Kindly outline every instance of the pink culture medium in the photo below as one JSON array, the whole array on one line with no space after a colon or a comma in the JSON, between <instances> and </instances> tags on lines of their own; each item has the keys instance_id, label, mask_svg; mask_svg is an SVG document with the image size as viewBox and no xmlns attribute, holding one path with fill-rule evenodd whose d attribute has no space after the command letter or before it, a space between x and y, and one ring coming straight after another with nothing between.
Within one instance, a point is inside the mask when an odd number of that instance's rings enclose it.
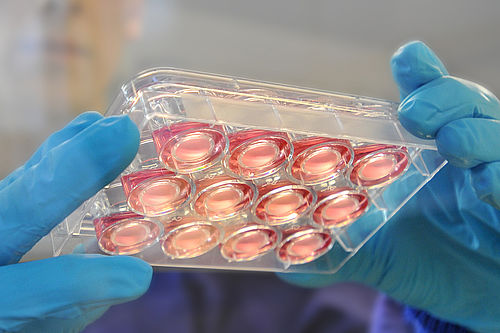
<instances>
[{"instance_id":1,"label":"pink culture medium","mask_svg":"<svg viewBox=\"0 0 500 333\"><path fill-rule=\"evenodd\" d=\"M366 187L387 185L392 182L403 174L406 170L409 164L409 158L407 153L405 150L397 148L385 148L366 154L360 154L355 160L349 176L350 181L354 184Z\"/></svg>"},{"instance_id":2,"label":"pink culture medium","mask_svg":"<svg viewBox=\"0 0 500 333\"><path fill-rule=\"evenodd\" d=\"M310 262L320 257L330 250L333 245L333 241L329 233L325 231L319 230L309 226L304 226L300 227L293 227L283 231L283 240L279 246L277 251L279 260L286 264L292 265L297 264L302 264Z\"/></svg>"},{"instance_id":3,"label":"pink culture medium","mask_svg":"<svg viewBox=\"0 0 500 333\"><path fill-rule=\"evenodd\" d=\"M230 154L226 159L226 167L235 174L245 179L256 179L271 175L277 172L286 165L291 156L292 150L291 145L285 134L279 133L271 132L266 136L264 131L247 131L234 136L230 138Z\"/></svg>"},{"instance_id":4,"label":"pink culture medium","mask_svg":"<svg viewBox=\"0 0 500 333\"><path fill-rule=\"evenodd\" d=\"M315 197L312 191L306 187L289 183L277 183L279 184L263 186L259 190L260 196L255 207L255 215L261 220L271 225L278 225L291 222L303 216L314 203Z\"/></svg>"},{"instance_id":5,"label":"pink culture medium","mask_svg":"<svg viewBox=\"0 0 500 333\"><path fill-rule=\"evenodd\" d=\"M351 146L348 141L344 140L315 137L299 140L293 143L294 147L294 158L292 163L290 172L293 177L302 183L308 185L313 185L333 179L337 177L343 173L352 161L353 153Z\"/></svg>"},{"instance_id":6,"label":"pink culture medium","mask_svg":"<svg viewBox=\"0 0 500 333\"><path fill-rule=\"evenodd\" d=\"M180 176L161 176L145 180L130 191L128 198L128 204L131 209L136 212L146 216L159 216L174 212L177 209L185 204L189 198L191 191L191 184L184 178Z\"/></svg>"},{"instance_id":7,"label":"pink culture medium","mask_svg":"<svg viewBox=\"0 0 500 333\"><path fill-rule=\"evenodd\" d=\"M184 174L195 172L209 168L221 160L227 146L227 141L221 126L214 126L212 127L207 124L191 122L184 126L183 123L177 123L163 128L154 132L153 137L156 148L159 154L159 160L164 164L167 169Z\"/></svg>"},{"instance_id":8,"label":"pink culture medium","mask_svg":"<svg viewBox=\"0 0 500 333\"><path fill-rule=\"evenodd\" d=\"M99 247L105 252L109 254L115 254L128 255L140 252L156 243L162 232L162 228L156 223L145 219L131 212L125 212L98 219L94 221Z\"/></svg>"},{"instance_id":9,"label":"pink culture medium","mask_svg":"<svg viewBox=\"0 0 500 333\"><path fill-rule=\"evenodd\" d=\"M344 227L351 224L365 213L369 206L368 196L366 192L348 188L343 188L325 192L318 195L320 199L313 212L313 219L316 224L328 228L337 228Z\"/></svg>"},{"instance_id":10,"label":"pink culture medium","mask_svg":"<svg viewBox=\"0 0 500 333\"><path fill-rule=\"evenodd\" d=\"M264 255L275 248L279 237L277 231L270 227L253 223L245 224L227 227L225 239L221 249L221 253L223 257L230 261L246 261L253 260Z\"/></svg>"},{"instance_id":11,"label":"pink culture medium","mask_svg":"<svg viewBox=\"0 0 500 333\"><path fill-rule=\"evenodd\" d=\"M162 249L165 254L174 259L191 258L200 256L206 253L218 245L220 240L220 232L218 227L208 222L202 220L200 221L189 217L175 221L175 220L165 224L165 235L162 244Z\"/></svg>"},{"instance_id":12,"label":"pink culture medium","mask_svg":"<svg viewBox=\"0 0 500 333\"><path fill-rule=\"evenodd\" d=\"M211 220L220 220L230 218L238 215L249 208L252 204L254 199L255 189L251 183L233 178L223 176L212 179L204 180L197 183L197 193L194 202L194 210L199 214Z\"/></svg>"}]
</instances>

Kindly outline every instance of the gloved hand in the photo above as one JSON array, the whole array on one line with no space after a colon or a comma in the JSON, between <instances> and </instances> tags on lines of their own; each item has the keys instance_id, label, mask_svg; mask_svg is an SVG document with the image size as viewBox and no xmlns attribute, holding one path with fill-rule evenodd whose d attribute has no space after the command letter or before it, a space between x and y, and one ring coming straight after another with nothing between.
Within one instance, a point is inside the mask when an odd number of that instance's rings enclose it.
<instances>
[{"instance_id":1,"label":"gloved hand","mask_svg":"<svg viewBox=\"0 0 500 333\"><path fill-rule=\"evenodd\" d=\"M78 117L63 129L49 137L27 163L0 182L0 332L77 332L99 317L112 305L132 300L143 294L148 288L152 274L152 268L140 259L129 257L109 257L97 255L69 255L44 260L21 263L16 263L31 247L84 201L118 176L134 157L138 148L139 137L138 130L127 116L104 118L97 113L85 113Z\"/></svg>"},{"instance_id":2,"label":"gloved hand","mask_svg":"<svg viewBox=\"0 0 500 333\"><path fill-rule=\"evenodd\" d=\"M296 284L307 286L322 286L341 281L356 281L372 286L405 304L428 312L439 319L458 324L480 332L500 332L500 105L499 100L491 93L477 84L450 76L441 62L429 48L420 42L412 42L399 49L393 57L391 63L394 77L399 86L402 101L399 107L399 120L410 132L422 138L435 139L439 152L450 162L426 185L349 261L335 275L303 275L281 274L282 278Z\"/></svg>"}]
</instances>

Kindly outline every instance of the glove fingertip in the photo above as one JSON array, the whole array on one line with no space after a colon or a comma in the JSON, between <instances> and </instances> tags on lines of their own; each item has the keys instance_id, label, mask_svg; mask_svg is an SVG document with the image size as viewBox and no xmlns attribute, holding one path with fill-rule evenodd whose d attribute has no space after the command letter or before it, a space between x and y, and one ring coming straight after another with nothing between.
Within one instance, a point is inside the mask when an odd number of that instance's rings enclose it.
<instances>
[{"instance_id":1,"label":"glove fingertip","mask_svg":"<svg viewBox=\"0 0 500 333\"><path fill-rule=\"evenodd\" d=\"M391 59L391 67L394 78L399 88L402 99L419 87L431 81L444 75L449 75L444 65L432 50L424 43L420 41L412 41L402 46L396 51Z\"/></svg>"},{"instance_id":2,"label":"glove fingertip","mask_svg":"<svg viewBox=\"0 0 500 333\"><path fill-rule=\"evenodd\" d=\"M144 294L148 289L152 278L152 269L150 265L138 258L126 256L109 256L86 254L81 255L76 254L54 258L54 261L65 268L65 274L66 278L73 282L68 282L62 290L66 289L73 302L90 305L95 304L106 304L111 305L126 302L137 298ZM77 280L80 287L76 288L73 286Z\"/></svg>"},{"instance_id":3,"label":"glove fingertip","mask_svg":"<svg viewBox=\"0 0 500 333\"><path fill-rule=\"evenodd\" d=\"M98 182L97 188L91 190L94 192L115 179L130 163L134 158L138 150L140 137L139 131L137 127L127 115L104 118L96 124L96 127L89 131L81 141L82 146L89 156L88 165L89 168L96 166L101 174L101 178Z\"/></svg>"},{"instance_id":4,"label":"glove fingertip","mask_svg":"<svg viewBox=\"0 0 500 333\"><path fill-rule=\"evenodd\" d=\"M153 269L149 264L139 258L127 256L117 256L113 257L108 257L109 265L115 267L119 270L122 277L128 281L125 281L127 286L126 290L122 290L126 293L121 297L126 298L136 298L145 293L148 289L152 279Z\"/></svg>"},{"instance_id":5,"label":"glove fingertip","mask_svg":"<svg viewBox=\"0 0 500 333\"><path fill-rule=\"evenodd\" d=\"M128 163L135 157L139 144L140 133L137 127L129 117L128 115L122 115L104 118L100 124L101 128L109 127L109 130L102 132L110 142L116 143L116 149L119 149L123 160Z\"/></svg>"}]
</instances>

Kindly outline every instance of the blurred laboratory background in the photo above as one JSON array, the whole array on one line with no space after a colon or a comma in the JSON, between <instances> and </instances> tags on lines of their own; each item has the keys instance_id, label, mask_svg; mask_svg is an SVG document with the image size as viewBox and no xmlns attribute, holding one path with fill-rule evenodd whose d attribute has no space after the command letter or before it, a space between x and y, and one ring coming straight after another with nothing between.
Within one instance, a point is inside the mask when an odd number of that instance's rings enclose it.
<instances>
[{"instance_id":1,"label":"blurred laboratory background","mask_svg":"<svg viewBox=\"0 0 500 333\"><path fill-rule=\"evenodd\" d=\"M159 66L167 66L288 84L397 100L398 96L389 68L390 55L402 44L415 38L425 41L438 53L453 74L482 83L496 93L500 93L500 2L493 0L469 1L465 0L373 1L258 0L248 1L214 0L210 1L180 0L167 1L155 0L35 0L25 1L5 0L0 3L0 139L3 158L0 167L1 178L23 162L49 133L60 127L77 114L86 110L96 110L103 113L123 83L142 70Z\"/></svg>"},{"instance_id":2,"label":"blurred laboratory background","mask_svg":"<svg viewBox=\"0 0 500 333\"><path fill-rule=\"evenodd\" d=\"M152 67L167 66L341 92L398 100L398 93L390 72L389 61L392 54L400 45L415 39L423 40L435 50L452 74L481 83L498 95L500 90L500 2L495 0L469 1L465 0L373 1L258 0L248 1L222 0L203 1L187 0L29 0L23 1L5 0L0 2L0 150L2 154L0 178L4 177L27 159L46 136L83 111L96 110L103 114L122 84L139 72ZM330 289L340 313L359 324L338 332L364 332L368 324L374 296L371 290L349 285ZM34 259L51 255L49 241L45 238L27 258ZM99 332L99 322L89 328L89 332ZM100 321L110 323L114 310ZM346 298L353 299L347 306L344 302Z\"/></svg>"}]
</instances>

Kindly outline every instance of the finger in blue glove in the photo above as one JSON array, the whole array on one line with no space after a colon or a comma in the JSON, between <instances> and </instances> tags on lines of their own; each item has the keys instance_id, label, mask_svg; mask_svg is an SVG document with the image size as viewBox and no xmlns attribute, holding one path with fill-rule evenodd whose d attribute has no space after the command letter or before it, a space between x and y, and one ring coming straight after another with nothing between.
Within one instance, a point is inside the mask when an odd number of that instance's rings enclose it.
<instances>
[{"instance_id":1,"label":"finger in blue glove","mask_svg":"<svg viewBox=\"0 0 500 333\"><path fill-rule=\"evenodd\" d=\"M37 150L27 162L0 181L0 190L11 183L21 175L25 170L30 168L39 162L44 155L53 148L63 143L71 138L97 121L103 118L103 116L96 112L85 112L78 116L62 129L52 134Z\"/></svg>"},{"instance_id":2,"label":"finger in blue glove","mask_svg":"<svg viewBox=\"0 0 500 333\"><path fill-rule=\"evenodd\" d=\"M152 269L148 264L139 259L130 257L108 257L97 255L68 255L48 259L0 267L0 283L2 287L0 305L0 330L10 331L43 332L76 332L84 328L90 322L96 319L112 305L132 300L143 294L148 288L152 274ZM41 330L42 326L48 330Z\"/></svg>"},{"instance_id":3,"label":"finger in blue glove","mask_svg":"<svg viewBox=\"0 0 500 333\"><path fill-rule=\"evenodd\" d=\"M152 268L140 259L129 257L106 257L98 255L72 255L19 264L15 264L33 245L67 215L101 188L116 178L135 156L139 140L138 130L127 116L104 118L96 113L85 113L78 117L67 126L47 139L27 163L16 170L0 183L0 286L0 331L39 332L78 332L101 315L112 305L135 299L144 293L150 284Z\"/></svg>"},{"instance_id":4,"label":"finger in blue glove","mask_svg":"<svg viewBox=\"0 0 500 333\"><path fill-rule=\"evenodd\" d=\"M403 100L400 106L400 120L411 133L426 138L435 138L439 150L450 162L424 187L334 275L281 274L282 279L304 286L322 286L339 281L357 281L371 286L408 305L428 312L440 319L461 325L480 332L500 332L500 311L497 303L500 298L500 246L498 240L500 236L500 173L498 127L500 108L497 98L487 90L473 83L449 76L442 63L426 45L420 42L412 42L397 51L391 63L395 79L399 86ZM335 259L335 251L330 254Z\"/></svg>"},{"instance_id":5,"label":"finger in blue glove","mask_svg":"<svg viewBox=\"0 0 500 333\"><path fill-rule=\"evenodd\" d=\"M78 132L68 140L61 142L67 136L59 135L62 140L48 139L47 147L42 147L40 154L35 154L36 163L31 163L8 184L0 190L0 265L15 263L40 239L87 199L118 176L123 169L131 162L138 149L139 134L137 128L127 116L102 118ZM67 130L63 134L71 134L72 130ZM69 128L74 128L72 123Z\"/></svg>"}]
</instances>

